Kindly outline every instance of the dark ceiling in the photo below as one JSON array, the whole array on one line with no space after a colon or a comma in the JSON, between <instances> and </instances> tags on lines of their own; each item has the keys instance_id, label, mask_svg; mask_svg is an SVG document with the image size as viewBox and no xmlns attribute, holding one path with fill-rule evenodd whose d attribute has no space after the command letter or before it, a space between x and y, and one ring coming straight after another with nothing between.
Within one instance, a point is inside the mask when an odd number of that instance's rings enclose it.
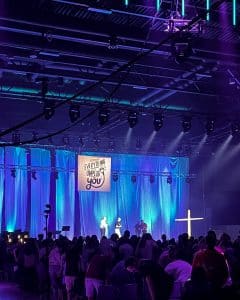
<instances>
[{"instance_id":1,"label":"dark ceiling","mask_svg":"<svg viewBox=\"0 0 240 300\"><path fill-rule=\"evenodd\" d=\"M139 115L139 122L134 130L132 148L140 140L141 147L153 131L152 120L154 112L162 112L164 116L164 125L149 151L153 153L165 151L160 150L181 131L181 118L186 115L192 115L192 130L184 139L185 144L197 144L204 131L206 118L213 117L216 122L216 130L211 140L216 142L229 132L229 123L239 119L240 109L240 25L232 26L232 1L226 1L210 13L210 21L205 20L206 1L185 0L185 17L183 22L181 16L181 1L161 1L161 10L157 12L154 0L129 0L129 7L124 6L125 1L103 0L88 1L72 0L40 0L1 0L0 5L0 103L1 107L0 118L0 128L4 130L41 112L45 101L53 100L57 104L79 92L84 91L73 101L81 104L81 117L101 103L111 110L109 125L98 127L97 113L49 140L42 141L43 144L65 145L69 142L70 146L88 144L87 149L99 148L104 151L113 140L119 151L130 151L124 140L128 132L127 115L129 110L135 109ZM70 104L66 104L56 110L54 117L48 121L40 118L18 129L22 141L30 139L33 131L38 135L52 133L69 126L68 110ZM202 15L190 32L172 33L167 31L169 20L173 17L176 27L189 22L197 15ZM187 45L192 49L185 57L176 58L176 52ZM130 66L110 76L115 71L138 56L143 56ZM42 89L43 81L47 82L47 95L43 97ZM12 135L1 137L2 141L11 141ZM157 48L147 55L141 55L153 47ZM85 90L94 83L94 87ZM239 3L237 9L240 16Z\"/></svg>"}]
</instances>

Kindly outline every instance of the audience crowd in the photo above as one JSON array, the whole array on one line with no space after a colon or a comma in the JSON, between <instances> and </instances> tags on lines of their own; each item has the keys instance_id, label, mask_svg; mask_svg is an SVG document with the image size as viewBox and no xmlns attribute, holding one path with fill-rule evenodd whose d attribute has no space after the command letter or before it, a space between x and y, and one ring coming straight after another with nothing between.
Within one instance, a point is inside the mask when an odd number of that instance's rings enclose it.
<instances>
[{"instance_id":1,"label":"audience crowd","mask_svg":"<svg viewBox=\"0 0 240 300\"><path fill-rule=\"evenodd\" d=\"M218 241L214 231L209 231L206 236L202 236L196 239L185 234L180 235L177 240L168 238L163 234L160 240L155 241L148 232L141 237L131 236L129 231L125 231L121 239L114 233L109 240L105 236L99 241L96 235L76 238L71 241L62 236L54 240L50 232L45 240L41 234L38 239L29 238L24 242L14 238L9 242L7 234L2 234L0 242L0 279L18 282L22 289L31 291L39 295L39 299L52 299L123 300L208 300L212 299L225 300L240 300L240 236L233 242L228 234L223 234Z\"/></svg>"}]
</instances>

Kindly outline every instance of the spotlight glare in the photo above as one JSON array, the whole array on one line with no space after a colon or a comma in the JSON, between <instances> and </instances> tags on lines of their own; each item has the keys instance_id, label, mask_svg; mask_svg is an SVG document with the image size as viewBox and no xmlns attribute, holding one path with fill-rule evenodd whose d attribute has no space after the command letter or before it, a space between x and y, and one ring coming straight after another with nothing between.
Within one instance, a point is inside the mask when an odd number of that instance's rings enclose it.
<instances>
[{"instance_id":1,"label":"spotlight glare","mask_svg":"<svg viewBox=\"0 0 240 300\"><path fill-rule=\"evenodd\" d=\"M168 175L167 180L167 184L172 184L172 176L170 175Z\"/></svg>"},{"instance_id":2,"label":"spotlight glare","mask_svg":"<svg viewBox=\"0 0 240 300\"><path fill-rule=\"evenodd\" d=\"M153 123L155 131L159 131L163 126L163 118L162 114L156 113L154 115L154 119Z\"/></svg>"},{"instance_id":3,"label":"spotlight glare","mask_svg":"<svg viewBox=\"0 0 240 300\"><path fill-rule=\"evenodd\" d=\"M100 109L99 112L98 118L100 126L104 126L109 120L109 116L110 114L108 110L104 109Z\"/></svg>"},{"instance_id":4,"label":"spotlight glare","mask_svg":"<svg viewBox=\"0 0 240 300\"><path fill-rule=\"evenodd\" d=\"M206 129L207 135L210 135L214 130L215 120L213 119L208 119L206 125Z\"/></svg>"},{"instance_id":5,"label":"spotlight glare","mask_svg":"<svg viewBox=\"0 0 240 300\"><path fill-rule=\"evenodd\" d=\"M138 116L137 112L133 111L131 111L130 113L129 111L128 118L129 127L131 128L135 127L138 122Z\"/></svg>"},{"instance_id":6,"label":"spotlight glare","mask_svg":"<svg viewBox=\"0 0 240 300\"><path fill-rule=\"evenodd\" d=\"M69 109L69 113L70 121L73 123L77 121L79 119L80 115L80 109L79 105L75 104L71 104L70 108Z\"/></svg>"},{"instance_id":7,"label":"spotlight glare","mask_svg":"<svg viewBox=\"0 0 240 300\"><path fill-rule=\"evenodd\" d=\"M235 136L239 134L240 132L240 124L237 122L233 122L231 125L232 136Z\"/></svg>"},{"instance_id":8,"label":"spotlight glare","mask_svg":"<svg viewBox=\"0 0 240 300\"><path fill-rule=\"evenodd\" d=\"M53 101L45 101L44 105L44 109L43 110L44 116L46 120L50 120L53 116L55 112L55 102Z\"/></svg>"},{"instance_id":9,"label":"spotlight glare","mask_svg":"<svg viewBox=\"0 0 240 300\"><path fill-rule=\"evenodd\" d=\"M191 119L193 118L189 117L185 116L184 118L183 116L182 124L183 132L185 132L185 133L189 131L190 131L191 127Z\"/></svg>"}]
</instances>

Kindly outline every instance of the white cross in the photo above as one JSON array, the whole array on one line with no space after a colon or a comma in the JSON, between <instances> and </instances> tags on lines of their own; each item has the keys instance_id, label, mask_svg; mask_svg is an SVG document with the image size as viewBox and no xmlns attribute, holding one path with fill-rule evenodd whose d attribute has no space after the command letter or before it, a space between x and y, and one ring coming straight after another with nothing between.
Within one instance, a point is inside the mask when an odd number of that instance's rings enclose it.
<instances>
[{"instance_id":1,"label":"white cross","mask_svg":"<svg viewBox=\"0 0 240 300\"><path fill-rule=\"evenodd\" d=\"M187 211L187 218L177 219L174 220L177 221L187 221L187 226L188 236L191 237L191 221L201 220L205 219L203 217L195 218L191 218L191 211L189 208Z\"/></svg>"}]
</instances>

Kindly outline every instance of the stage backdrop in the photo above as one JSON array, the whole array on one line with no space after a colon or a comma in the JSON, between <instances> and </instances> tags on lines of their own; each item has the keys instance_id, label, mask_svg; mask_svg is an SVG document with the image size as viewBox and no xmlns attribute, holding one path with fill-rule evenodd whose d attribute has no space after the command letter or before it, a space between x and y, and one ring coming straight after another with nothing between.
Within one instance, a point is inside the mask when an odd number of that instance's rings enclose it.
<instances>
[{"instance_id":1,"label":"stage backdrop","mask_svg":"<svg viewBox=\"0 0 240 300\"><path fill-rule=\"evenodd\" d=\"M58 230L67 225L71 226L71 230L67 234L70 238L74 235L99 234L99 225L101 217L106 216L108 220L110 234L114 229L114 224L118 216L122 218L123 230L128 229L133 232L135 224L142 219L147 223L149 232L151 232L155 238L159 238L161 234L165 233L169 236L176 236L186 230L186 224L174 222L175 217L183 217L186 213L190 187L185 178L188 173L188 159L179 157L146 156L140 155L92 153L80 153L84 155L91 155L103 157L111 157L112 163L111 192L78 191L77 182L77 153L63 150L51 151L44 149L34 148L27 151L23 148L8 147L4 149L0 147L0 214L1 230L11 230L20 229L30 231L33 236L43 232L44 222L43 212L45 204L50 202L53 206L50 218L50 227L52 231ZM167 183L167 177L163 176L163 172L172 174L172 184ZM154 180L150 181L150 174Z\"/></svg>"},{"instance_id":2,"label":"stage backdrop","mask_svg":"<svg viewBox=\"0 0 240 300\"><path fill-rule=\"evenodd\" d=\"M110 233L114 231L114 224L118 216L122 218L123 229L128 229L133 233L135 224L142 219L147 223L149 231L157 238L164 232L169 236L176 236L186 230L186 224L180 224L174 221L177 216L182 215L186 212L189 193L189 186L184 175L188 174L188 158L179 158L156 156L146 156L138 155L99 153L98 156L107 156L112 158L112 179L110 192L89 192L85 191L79 192L79 199L81 222L81 230L84 235L98 231L100 219L105 215L108 221ZM172 173L172 184L167 183L167 176L163 176L163 173ZM150 174L154 175L154 182L150 183ZM136 182L132 182L132 176L136 176ZM93 153L86 153L89 155L97 155Z\"/></svg>"}]
</instances>

